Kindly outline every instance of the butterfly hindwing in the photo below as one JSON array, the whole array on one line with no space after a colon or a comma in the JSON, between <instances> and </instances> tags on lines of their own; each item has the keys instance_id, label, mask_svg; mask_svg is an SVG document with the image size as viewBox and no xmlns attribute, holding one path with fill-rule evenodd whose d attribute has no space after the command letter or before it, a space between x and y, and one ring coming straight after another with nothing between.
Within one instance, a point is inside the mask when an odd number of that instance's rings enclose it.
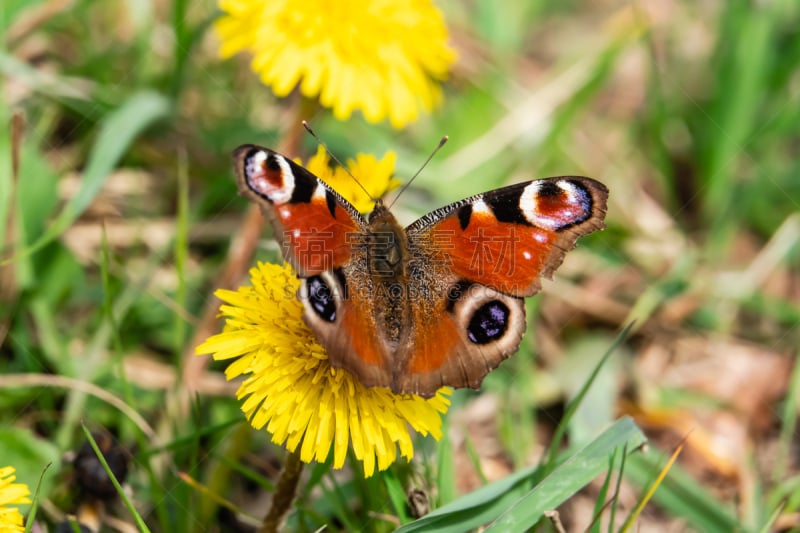
<instances>
[{"instance_id":1,"label":"butterfly hindwing","mask_svg":"<svg viewBox=\"0 0 800 533\"><path fill-rule=\"evenodd\" d=\"M399 359L404 366L397 374L397 388L426 396L431 394L443 386L478 388L486 375L517 350L526 327L524 299L500 293L486 286L450 277L450 285L443 298L432 300L410 299L409 304L414 328L409 329L407 349ZM417 283L412 277L409 287L414 287Z\"/></svg>"}]
</instances>

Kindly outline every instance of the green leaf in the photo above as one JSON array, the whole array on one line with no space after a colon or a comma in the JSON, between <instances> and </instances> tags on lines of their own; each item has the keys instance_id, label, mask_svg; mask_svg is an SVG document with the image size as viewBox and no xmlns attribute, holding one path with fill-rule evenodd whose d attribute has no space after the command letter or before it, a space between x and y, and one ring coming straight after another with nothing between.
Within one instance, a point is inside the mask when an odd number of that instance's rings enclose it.
<instances>
[{"instance_id":1,"label":"green leaf","mask_svg":"<svg viewBox=\"0 0 800 533\"><path fill-rule=\"evenodd\" d=\"M519 531L532 526L543 516L545 511L555 509L596 477L606 470L610 456L627 445L627 450L636 450L646 442L646 438L630 417L623 417L591 443L558 467L539 484L511 507L485 531Z\"/></svg>"},{"instance_id":2,"label":"green leaf","mask_svg":"<svg viewBox=\"0 0 800 533\"><path fill-rule=\"evenodd\" d=\"M398 530L403 533L426 531L435 528L437 532L458 532L491 523L488 530L505 531L518 531L533 526L543 515L544 511L555 508L587 484L607 468L609 456L626 445L630 451L639 448L646 440L642 432L629 417L625 417L616 422L591 443L563 463L534 487L529 486L532 479L540 467L527 468L466 495L453 502Z\"/></svg>"}]
</instances>

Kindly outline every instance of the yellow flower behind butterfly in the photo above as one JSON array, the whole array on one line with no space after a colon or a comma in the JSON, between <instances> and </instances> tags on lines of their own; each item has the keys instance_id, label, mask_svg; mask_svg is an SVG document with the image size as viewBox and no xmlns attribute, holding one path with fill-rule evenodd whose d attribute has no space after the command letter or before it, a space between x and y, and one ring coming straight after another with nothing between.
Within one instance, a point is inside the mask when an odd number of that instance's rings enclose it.
<instances>
[{"instance_id":1,"label":"yellow flower behind butterfly","mask_svg":"<svg viewBox=\"0 0 800 533\"><path fill-rule=\"evenodd\" d=\"M22 483L13 483L16 479L14 468L9 466L0 467L0 533L18 533L24 532L23 517L18 508L10 506L22 505L31 503L29 487Z\"/></svg>"},{"instance_id":2,"label":"yellow flower behind butterfly","mask_svg":"<svg viewBox=\"0 0 800 533\"><path fill-rule=\"evenodd\" d=\"M401 456L411 460L414 451L409 426L422 435L430 434L438 440L441 436L441 415L448 410L450 389L442 388L430 399L408 394L397 395L385 388L367 388L345 370L332 367L325 351L302 319L303 306L295 297L301 283L291 267L260 263L250 271L251 286L239 287L237 291L219 290L214 294L224 302L220 313L227 318L223 333L211 337L196 350L197 354L210 354L217 360L232 360L225 372L227 378L246 377L236 393L243 410L254 429L267 429L276 444L283 445L292 452L298 451L303 462L326 461L333 448L333 467L343 467L348 448L352 446L355 457L362 462L365 476L370 477L376 469L385 470ZM348 164L349 170L376 199L398 183L391 178L395 155L389 154L379 161L372 156L360 155ZM373 202L343 170L331 170L325 152L319 152L305 165L309 170L334 187L361 212L370 210Z\"/></svg>"},{"instance_id":3,"label":"yellow flower behind butterfly","mask_svg":"<svg viewBox=\"0 0 800 533\"><path fill-rule=\"evenodd\" d=\"M225 58L247 50L253 55L252 68L279 98L286 96L299 84L300 93L309 98L318 98L322 105L331 108L336 119L345 120L356 110L360 110L368 122L376 123L388 118L393 127L400 128L416 119L420 110L430 112L441 99L440 82L446 78L450 65L455 61L455 53L447 44L447 31L441 12L428 0L398 0L344 1L309 0L302 2L287 0L219 0L219 6L225 14L215 25L221 40L220 54Z\"/></svg>"},{"instance_id":4,"label":"yellow flower behind butterfly","mask_svg":"<svg viewBox=\"0 0 800 533\"><path fill-rule=\"evenodd\" d=\"M317 152L308 162L305 168L319 178L345 198L361 213L366 213L372 210L376 199L382 197L385 193L395 189L400 185L400 180L391 177L395 166L396 154L392 151L388 151L380 161L372 154L357 154L356 159L348 159L346 163L348 171L339 166L331 167L329 158L324 147L320 146Z\"/></svg>"}]
</instances>

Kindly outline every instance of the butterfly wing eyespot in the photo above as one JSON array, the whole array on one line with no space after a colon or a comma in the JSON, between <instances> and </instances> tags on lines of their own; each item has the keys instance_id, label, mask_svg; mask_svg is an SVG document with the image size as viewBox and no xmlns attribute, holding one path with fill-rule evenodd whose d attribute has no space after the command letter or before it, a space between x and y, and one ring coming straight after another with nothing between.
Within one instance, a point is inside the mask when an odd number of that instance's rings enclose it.
<instances>
[{"instance_id":1,"label":"butterfly wing eyespot","mask_svg":"<svg viewBox=\"0 0 800 533\"><path fill-rule=\"evenodd\" d=\"M471 343L479 345L492 343L502 338L511 324L512 312L510 307L500 299L496 298L494 291L483 286L466 280L460 280L449 288L445 308L447 312L459 317L464 324L466 337ZM464 309L459 308L466 305Z\"/></svg>"},{"instance_id":2,"label":"butterfly wing eyespot","mask_svg":"<svg viewBox=\"0 0 800 533\"><path fill-rule=\"evenodd\" d=\"M492 300L481 305L473 314L469 321L466 331L468 339L475 344L483 345L491 343L502 337L508 329L510 313L510 309L502 301L496 300Z\"/></svg>"},{"instance_id":3,"label":"butterfly wing eyespot","mask_svg":"<svg viewBox=\"0 0 800 533\"><path fill-rule=\"evenodd\" d=\"M519 210L530 224L558 232L585 222L592 217L592 207L594 200L587 182L565 179L533 181L522 189L519 202Z\"/></svg>"},{"instance_id":4,"label":"butterfly wing eyespot","mask_svg":"<svg viewBox=\"0 0 800 533\"><path fill-rule=\"evenodd\" d=\"M297 186L295 182L294 174L286 158L277 154L255 147L248 146L245 153L241 154L242 176L244 183L248 190L270 203L279 205L288 203L292 198ZM303 180L301 180L300 189L302 189Z\"/></svg>"},{"instance_id":5,"label":"butterfly wing eyespot","mask_svg":"<svg viewBox=\"0 0 800 533\"><path fill-rule=\"evenodd\" d=\"M337 315L337 303L336 298L331 289L321 275L315 275L305 279L305 290L304 297L307 302L307 308L311 310L318 318L326 322L331 323L335 322Z\"/></svg>"},{"instance_id":6,"label":"butterfly wing eyespot","mask_svg":"<svg viewBox=\"0 0 800 533\"><path fill-rule=\"evenodd\" d=\"M352 268L364 264L364 256L356 250L354 261L342 268L311 276L302 280L298 296L304 307L303 319L314 332L319 342L325 348L332 366L345 369L358 378L364 386L391 387L391 352L385 338L380 333L376 323L374 295L364 289L368 284L364 276L368 274L364 268ZM350 290L349 284L362 286L360 290Z\"/></svg>"},{"instance_id":7,"label":"butterfly wing eyespot","mask_svg":"<svg viewBox=\"0 0 800 533\"><path fill-rule=\"evenodd\" d=\"M415 327L410 333L406 352L398 359L405 362L396 375L396 389L406 392L411 392L427 397L431 396L442 386L478 388L486 375L517 350L525 329L525 311L523 299L501 293L485 285L467 280L458 280L445 290L446 297L434 304L426 299L414 299L409 302ZM412 279L408 282L413 285L416 281Z\"/></svg>"}]
</instances>

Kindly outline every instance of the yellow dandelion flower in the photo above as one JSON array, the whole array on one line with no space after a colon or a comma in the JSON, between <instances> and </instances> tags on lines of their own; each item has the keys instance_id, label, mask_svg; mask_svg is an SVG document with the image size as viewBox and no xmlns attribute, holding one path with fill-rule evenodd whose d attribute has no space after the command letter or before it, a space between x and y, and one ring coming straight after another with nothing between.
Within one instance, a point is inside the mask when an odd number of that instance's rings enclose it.
<instances>
[{"instance_id":1,"label":"yellow dandelion flower","mask_svg":"<svg viewBox=\"0 0 800 533\"><path fill-rule=\"evenodd\" d=\"M351 203L359 212L364 213L371 211L374 206L375 199L382 197L385 193L396 188L400 184L400 180L392 178L396 160L396 153L388 151L380 161L373 155L358 153L355 160L349 158L346 162L348 170L338 166L333 169L330 165L330 160L323 146L319 146L317 153L306 163L305 167Z\"/></svg>"},{"instance_id":2,"label":"yellow dandelion flower","mask_svg":"<svg viewBox=\"0 0 800 533\"><path fill-rule=\"evenodd\" d=\"M0 532L5 533L15 533L24 531L23 517L19 510L15 507L8 507L12 505L22 505L31 503L29 487L22 483L13 483L16 479L14 467L9 466L4 467L0 467Z\"/></svg>"},{"instance_id":3,"label":"yellow dandelion flower","mask_svg":"<svg viewBox=\"0 0 800 533\"><path fill-rule=\"evenodd\" d=\"M303 305L294 297L301 283L291 267L260 263L250 271L252 287L240 287L237 291L219 290L215 293L224 303L220 311L227 318L225 331L209 339L196 349L198 354L212 354L215 360L233 360L225 371L227 379L246 376L237 393L243 410L254 429L265 428L272 436L272 441L294 452L298 447L301 461L326 461L332 447L334 469L343 467L348 446L352 445L355 457L363 463L365 477L371 476L376 469L383 471L397 460L397 449L406 460L413 457L413 445L408 426L424 436L430 434L438 440L441 436L441 415L448 410L450 389L442 388L429 400L412 394L397 395L384 388L367 388L348 372L331 366L326 353L302 319Z\"/></svg>"},{"instance_id":4,"label":"yellow dandelion flower","mask_svg":"<svg viewBox=\"0 0 800 533\"><path fill-rule=\"evenodd\" d=\"M252 67L279 98L286 96L299 84L301 93L308 98L318 98L321 104L332 109L336 119L346 120L354 110L360 110L368 122L379 122L388 117L393 127L400 128L416 119L420 109L428 113L441 99L440 81L444 80L456 54L447 44L447 31L441 12L428 0L374 0L369 2L312 0L300 3L287 0L219 0L220 9L227 14L216 22L216 30L221 39L221 56L229 57L241 51L253 53Z\"/></svg>"}]
</instances>

